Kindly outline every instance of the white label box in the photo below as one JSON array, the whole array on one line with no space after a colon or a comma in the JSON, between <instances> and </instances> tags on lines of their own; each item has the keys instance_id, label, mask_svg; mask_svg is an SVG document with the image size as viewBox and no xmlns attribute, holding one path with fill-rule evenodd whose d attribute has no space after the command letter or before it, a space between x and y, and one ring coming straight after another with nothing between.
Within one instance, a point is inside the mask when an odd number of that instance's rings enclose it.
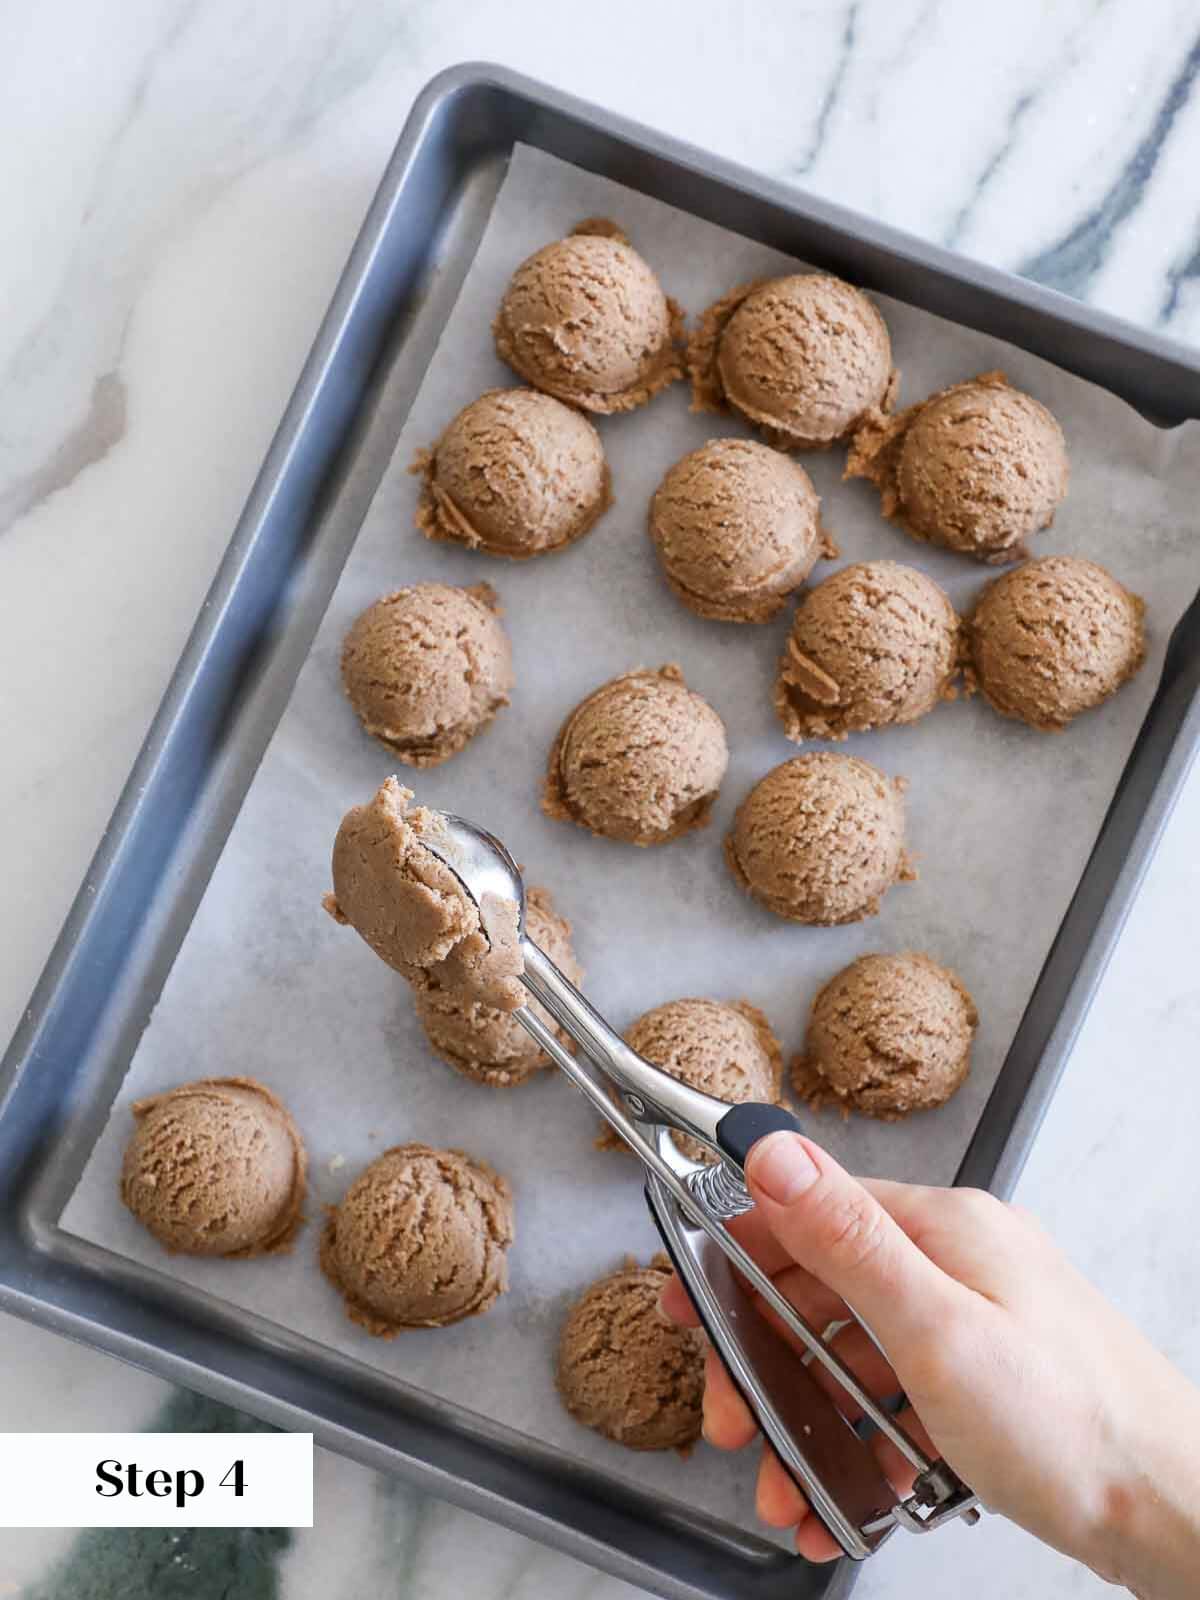
<instances>
[{"instance_id":1,"label":"white label box","mask_svg":"<svg viewBox=\"0 0 1200 1600\"><path fill-rule=\"evenodd\" d=\"M0 1527L311 1527L313 1523L313 1437L311 1433L133 1433L6 1433L0 1440Z\"/></svg>"}]
</instances>

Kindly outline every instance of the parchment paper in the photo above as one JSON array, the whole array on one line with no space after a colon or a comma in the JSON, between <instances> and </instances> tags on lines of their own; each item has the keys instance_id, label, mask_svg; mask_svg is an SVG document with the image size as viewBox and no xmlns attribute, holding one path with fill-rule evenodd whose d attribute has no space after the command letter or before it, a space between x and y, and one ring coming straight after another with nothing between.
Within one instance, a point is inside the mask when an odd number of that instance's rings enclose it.
<instances>
[{"instance_id":1,"label":"parchment paper","mask_svg":"<svg viewBox=\"0 0 1200 1600\"><path fill-rule=\"evenodd\" d=\"M597 1119L566 1083L548 1073L513 1091L467 1083L428 1052L402 981L320 909L340 814L394 770L387 752L362 734L339 689L338 648L353 617L382 593L413 580L492 581L503 603L518 672L514 703L462 755L413 781L420 800L471 816L497 833L572 921L590 996L619 1028L645 1008L679 995L744 996L765 1009L789 1056L800 1046L808 1007L817 986L861 951L919 948L954 966L975 996L982 1018L970 1081L946 1108L896 1127L824 1114L814 1131L857 1171L947 1182L967 1144L1152 694L1168 633L1200 578L1194 523L1200 496L1200 454L1192 428L1160 433L1111 396L1006 345L883 299L907 403L939 387L997 366L1051 407L1064 426L1073 465L1069 499L1035 551L1083 553L1100 561L1147 600L1151 658L1135 684L1058 738L1000 719L980 700L947 706L913 727L858 737L842 747L910 780L909 829L921 880L888 893L878 919L834 931L788 926L753 904L730 880L719 847L738 801L766 770L797 752L780 735L769 691L789 617L758 627L702 622L680 607L659 575L645 528L647 501L667 466L709 437L743 432L736 420L692 415L683 383L632 416L598 421L612 466L617 504L594 531L568 552L514 565L422 539L412 527L417 485L406 465L481 390L517 381L495 358L488 326L510 273L531 251L592 214L615 217L692 316L742 280L796 268L790 259L542 154L519 147L467 279L310 655L63 1223L75 1232L598 1465L750 1527L754 1461L699 1447L690 1460L631 1454L576 1425L558 1406L551 1374L556 1333L571 1298L629 1251L643 1259L657 1247L633 1159L592 1149ZM320 1215L374 1154L410 1138L467 1149L510 1175L518 1222L509 1294L479 1320L381 1343L353 1327L315 1265ZM287 1100L311 1148L311 1222L291 1257L209 1264L165 1255L118 1204L117 1175L133 1099L202 1074L258 1076ZM726 719L731 765L711 827L658 850L627 848L542 818L536 802L546 754L561 719L583 695L617 672L673 660ZM844 561L890 556L926 569L965 609L989 570L919 545L882 520L868 486L841 484L842 450L805 456Z\"/></svg>"}]
</instances>

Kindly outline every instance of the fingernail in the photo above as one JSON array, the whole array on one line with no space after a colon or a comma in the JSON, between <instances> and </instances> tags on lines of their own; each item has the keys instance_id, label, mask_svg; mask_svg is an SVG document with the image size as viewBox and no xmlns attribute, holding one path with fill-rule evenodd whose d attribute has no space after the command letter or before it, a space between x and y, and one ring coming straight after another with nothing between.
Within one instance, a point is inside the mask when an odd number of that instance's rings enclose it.
<instances>
[{"instance_id":1,"label":"fingernail","mask_svg":"<svg viewBox=\"0 0 1200 1600\"><path fill-rule=\"evenodd\" d=\"M783 1205L791 1204L803 1196L817 1180L819 1172L798 1134L779 1130L769 1135L753 1146L747 1159L746 1174L752 1184L771 1200Z\"/></svg>"}]
</instances>

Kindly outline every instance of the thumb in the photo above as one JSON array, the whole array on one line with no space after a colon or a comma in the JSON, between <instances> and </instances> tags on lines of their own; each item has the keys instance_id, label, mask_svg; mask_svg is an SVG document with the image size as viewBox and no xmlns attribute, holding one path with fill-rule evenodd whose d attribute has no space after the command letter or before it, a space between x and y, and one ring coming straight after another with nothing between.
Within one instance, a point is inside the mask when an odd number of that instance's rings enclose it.
<instances>
[{"instance_id":1,"label":"thumb","mask_svg":"<svg viewBox=\"0 0 1200 1600\"><path fill-rule=\"evenodd\" d=\"M799 1134L783 1131L768 1135L752 1147L744 1166L748 1187L772 1234L794 1260L843 1298L884 1343L925 1337L944 1315L957 1286L923 1253L872 1195L821 1148Z\"/></svg>"}]
</instances>

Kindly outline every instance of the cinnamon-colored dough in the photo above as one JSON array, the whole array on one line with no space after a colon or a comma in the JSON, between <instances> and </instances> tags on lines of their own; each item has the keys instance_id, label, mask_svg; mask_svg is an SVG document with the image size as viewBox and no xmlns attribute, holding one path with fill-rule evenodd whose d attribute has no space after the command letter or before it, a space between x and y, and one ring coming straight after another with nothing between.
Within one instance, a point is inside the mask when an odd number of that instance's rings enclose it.
<instances>
[{"instance_id":1,"label":"cinnamon-colored dough","mask_svg":"<svg viewBox=\"0 0 1200 1600\"><path fill-rule=\"evenodd\" d=\"M401 974L416 988L450 992L508 1012L524 1003L517 903L486 894L478 907L442 857L453 853L442 815L423 807L409 807L414 795L393 776L384 782L371 801L347 811L339 828L332 855L333 892L324 898L325 909L341 924L351 926L384 962Z\"/></svg>"},{"instance_id":2,"label":"cinnamon-colored dough","mask_svg":"<svg viewBox=\"0 0 1200 1600\"><path fill-rule=\"evenodd\" d=\"M565 1407L578 1422L633 1450L689 1449L700 1436L704 1375L704 1343L698 1331L672 1324L659 1309L658 1299L671 1271L667 1258L660 1253L644 1268L629 1257L621 1269L595 1282L570 1311L560 1337L556 1372L558 1391Z\"/></svg>"},{"instance_id":3,"label":"cinnamon-colored dough","mask_svg":"<svg viewBox=\"0 0 1200 1600\"><path fill-rule=\"evenodd\" d=\"M509 642L501 624L495 591L485 583L466 589L428 582L400 589L380 599L359 616L346 636L341 660L344 689L366 732L381 742L401 763L420 768L438 765L460 751L508 703L514 680Z\"/></svg>"},{"instance_id":4,"label":"cinnamon-colored dough","mask_svg":"<svg viewBox=\"0 0 1200 1600\"><path fill-rule=\"evenodd\" d=\"M498 355L528 384L569 404L594 413L617 413L639 408L682 375L681 339L683 318L681 308L665 296L654 272L614 224L593 218L568 237L543 247L516 268L492 327Z\"/></svg>"},{"instance_id":5,"label":"cinnamon-colored dough","mask_svg":"<svg viewBox=\"0 0 1200 1600\"><path fill-rule=\"evenodd\" d=\"M497 556L522 559L565 548L588 532L612 502L610 474L600 437L586 415L535 389L495 389L484 394L455 416L433 448L419 452L411 469L424 479L416 514L417 527L430 539L451 541Z\"/></svg>"},{"instance_id":6,"label":"cinnamon-colored dough","mask_svg":"<svg viewBox=\"0 0 1200 1600\"><path fill-rule=\"evenodd\" d=\"M722 720L701 696L688 688L678 667L668 664L656 670L638 669L602 685L575 708L559 732L550 754L542 807L551 818L573 821L599 835L642 846L659 844L706 823L727 766L728 750Z\"/></svg>"},{"instance_id":7,"label":"cinnamon-colored dough","mask_svg":"<svg viewBox=\"0 0 1200 1600\"><path fill-rule=\"evenodd\" d=\"M897 522L916 538L993 563L1007 563L1026 556L1025 540L1049 525L1067 491L1069 470L1065 441L1057 420L1037 400L1008 384L1003 372L990 372L937 393L893 417L878 410L866 417L854 438L845 469L846 478L866 477L880 489L882 513Z\"/></svg>"},{"instance_id":8,"label":"cinnamon-colored dough","mask_svg":"<svg viewBox=\"0 0 1200 1600\"><path fill-rule=\"evenodd\" d=\"M865 761L838 753L822 752L795 757L775 768L756 784L740 805L725 843L726 860L737 882L767 908L786 920L822 926L854 922L877 913L884 893L895 883L916 877L904 844L903 780L891 779Z\"/></svg>"},{"instance_id":9,"label":"cinnamon-colored dough","mask_svg":"<svg viewBox=\"0 0 1200 1600\"><path fill-rule=\"evenodd\" d=\"M793 1061L791 1075L794 1091L815 1110L830 1105L892 1122L944 1104L966 1079L979 1014L957 974L919 953L865 955L841 971L824 986L814 1001L803 1052Z\"/></svg>"},{"instance_id":10,"label":"cinnamon-colored dough","mask_svg":"<svg viewBox=\"0 0 1200 1600\"><path fill-rule=\"evenodd\" d=\"M843 739L850 733L913 722L953 696L965 648L961 623L943 589L917 569L887 560L848 565L806 593L799 602L775 684L774 703L786 736L798 744L807 739Z\"/></svg>"},{"instance_id":11,"label":"cinnamon-colored dough","mask_svg":"<svg viewBox=\"0 0 1200 1600\"><path fill-rule=\"evenodd\" d=\"M343 1296L348 1317L373 1335L389 1338L406 1329L445 1327L486 1311L508 1287L506 1253L514 1237L511 1193L507 1182L484 1163L461 1152L412 1143L387 1150L368 1166L329 1215L319 1252L322 1270Z\"/></svg>"},{"instance_id":12,"label":"cinnamon-colored dough","mask_svg":"<svg viewBox=\"0 0 1200 1600\"><path fill-rule=\"evenodd\" d=\"M820 520L820 503L808 474L797 463L764 445L741 439L716 439L688 454L669 469L652 499L648 527L669 586L685 606L704 618L736 622L763 622L775 615L811 572L818 559L839 553Z\"/></svg>"},{"instance_id":13,"label":"cinnamon-colored dough","mask_svg":"<svg viewBox=\"0 0 1200 1600\"><path fill-rule=\"evenodd\" d=\"M1098 564L1071 556L1048 556L1034 560L994 580L980 595L968 623L973 678L995 710L1041 731L1059 732L1079 715L1104 703L1135 675L1145 659L1144 604Z\"/></svg>"},{"instance_id":14,"label":"cinnamon-colored dough","mask_svg":"<svg viewBox=\"0 0 1200 1600\"><path fill-rule=\"evenodd\" d=\"M705 311L687 346L694 411L734 410L762 432L768 443L782 449L821 449L850 436L869 412L889 410L898 384L886 324L872 301L854 286L827 274L805 273L748 283L731 292Z\"/></svg>"},{"instance_id":15,"label":"cinnamon-colored dough","mask_svg":"<svg viewBox=\"0 0 1200 1600\"><path fill-rule=\"evenodd\" d=\"M289 1250L302 1222L307 1162L304 1142L284 1104L262 1084L245 1076L196 1080L132 1104L135 1126L124 1153L120 1185L122 1202L168 1251L192 1255L243 1258Z\"/></svg>"},{"instance_id":16,"label":"cinnamon-colored dough","mask_svg":"<svg viewBox=\"0 0 1200 1600\"><path fill-rule=\"evenodd\" d=\"M491 1086L508 1087L523 1083L552 1063L510 1011L496 1008L463 994L460 986L444 988L433 982L414 989L415 1009L434 1052L466 1077ZM526 889L525 932L575 986L582 984L583 974L570 942L570 924L556 912L549 891L535 886ZM526 994L523 1002L566 1044L571 1041L539 1003Z\"/></svg>"}]
</instances>

